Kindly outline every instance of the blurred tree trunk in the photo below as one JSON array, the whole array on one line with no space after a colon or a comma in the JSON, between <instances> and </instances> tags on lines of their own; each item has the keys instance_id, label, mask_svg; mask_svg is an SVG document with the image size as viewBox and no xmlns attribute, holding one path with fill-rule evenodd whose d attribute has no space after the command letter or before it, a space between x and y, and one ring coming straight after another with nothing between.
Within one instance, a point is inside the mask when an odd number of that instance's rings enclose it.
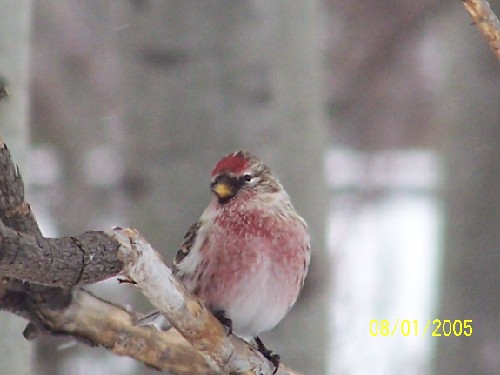
<instances>
[{"instance_id":1,"label":"blurred tree trunk","mask_svg":"<svg viewBox=\"0 0 500 375\"><path fill-rule=\"evenodd\" d=\"M23 171L25 167L25 161L28 147L29 95L29 70L31 15L31 1L5 0L0 3L0 13L2 17L0 24L0 80L6 83L10 96L0 101L0 137L7 142L14 158ZM8 369L9 373L20 375L28 375L32 373L33 365L33 344L23 338L22 332L26 322L11 314L0 312L0 362L3 369Z\"/></svg>"},{"instance_id":2,"label":"blurred tree trunk","mask_svg":"<svg viewBox=\"0 0 500 375\"><path fill-rule=\"evenodd\" d=\"M303 297L290 315L274 332L266 336L267 343L279 353L288 365L311 374L325 373L327 280L328 271L324 246L324 227L327 202L323 174L323 155L325 144L323 109L321 57L318 46L320 38L318 2L314 1L211 1L178 0L166 2L115 2L113 10L124 70L123 91L125 95L125 155L127 174L124 182L129 198L130 223L139 229L157 249L164 251L167 263L171 261L188 226L194 222L208 203L210 170L222 155L238 149L244 149L259 155L277 172L299 210L310 223L313 237L313 265Z\"/></svg>"},{"instance_id":3,"label":"blurred tree trunk","mask_svg":"<svg viewBox=\"0 0 500 375\"><path fill-rule=\"evenodd\" d=\"M76 234L92 228L106 229L114 225L123 224L120 200L121 196L115 184L119 177L120 169L117 143L120 137L119 102L116 76L119 68L114 42L115 33L111 22L110 1L40 0L35 2L33 28L34 52L32 66L33 124L33 141L53 151L55 163L45 166L46 170L52 169L58 178L37 195L43 198L36 203L50 213L58 232L62 236ZM104 350L96 351L82 345L66 350L59 350L61 345L67 343L67 339L47 336L37 340L37 373L42 374L67 374L98 373L94 366L104 373L112 372L116 375L131 373L125 366L116 365L128 361ZM108 283L106 288L101 284L87 288L118 303L127 302L125 289L120 287L120 294L110 290L118 284Z\"/></svg>"},{"instance_id":4,"label":"blurred tree trunk","mask_svg":"<svg viewBox=\"0 0 500 375\"><path fill-rule=\"evenodd\" d=\"M471 319L473 330L472 337L442 337L437 342L435 374L488 375L498 374L500 370L500 299L498 295L498 288L500 277L500 231L500 109L499 105L500 91L499 64L480 34L473 28L463 27L468 21L467 14L452 19L447 29L439 25L450 47L448 54L447 82L451 82L440 95L438 105L445 127L440 141L447 165L446 213L445 248L439 317L443 319Z\"/></svg>"}]
</instances>

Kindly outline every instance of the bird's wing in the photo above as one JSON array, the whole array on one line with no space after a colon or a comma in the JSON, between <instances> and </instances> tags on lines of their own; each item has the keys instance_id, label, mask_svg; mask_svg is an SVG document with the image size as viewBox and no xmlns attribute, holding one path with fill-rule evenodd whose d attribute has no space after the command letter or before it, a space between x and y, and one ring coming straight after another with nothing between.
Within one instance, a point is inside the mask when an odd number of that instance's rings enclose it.
<instances>
[{"instance_id":1,"label":"bird's wing","mask_svg":"<svg viewBox=\"0 0 500 375\"><path fill-rule=\"evenodd\" d=\"M193 245L196 239L199 230L201 226L201 221L198 221L190 226L184 237L183 241L180 246L180 248L177 252L176 256L173 262L174 272L178 269L177 267L182 261L190 252Z\"/></svg>"}]
</instances>

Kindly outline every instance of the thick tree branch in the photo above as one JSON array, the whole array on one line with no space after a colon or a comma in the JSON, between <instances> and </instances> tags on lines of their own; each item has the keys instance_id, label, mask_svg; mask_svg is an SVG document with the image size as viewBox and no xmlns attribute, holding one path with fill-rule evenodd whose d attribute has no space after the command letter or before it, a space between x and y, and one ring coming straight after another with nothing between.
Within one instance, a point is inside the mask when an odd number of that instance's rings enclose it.
<instances>
[{"instance_id":1,"label":"thick tree branch","mask_svg":"<svg viewBox=\"0 0 500 375\"><path fill-rule=\"evenodd\" d=\"M33 290L28 284L19 282L16 289L12 288L7 291L0 289L0 306L4 309L15 313L32 321L25 330L24 334L26 338L31 339L38 337L40 332L47 332L54 335L68 336L93 346L103 346L116 354L134 358L151 367L174 374L185 375L196 373L206 375L215 373L206 362L180 334L174 329L167 332L162 332L153 328L136 326L132 323L138 316L118 306L105 301L79 288L75 288L68 293L65 300L58 300L61 295L58 288L43 287L41 291Z\"/></svg>"},{"instance_id":2,"label":"thick tree branch","mask_svg":"<svg viewBox=\"0 0 500 375\"><path fill-rule=\"evenodd\" d=\"M483 0L463 0L464 5L479 30L487 39L494 53L500 62L500 22L487 1Z\"/></svg>"},{"instance_id":3,"label":"thick tree branch","mask_svg":"<svg viewBox=\"0 0 500 375\"><path fill-rule=\"evenodd\" d=\"M76 237L67 237L59 239L48 239L43 237L28 203L24 202L24 185L18 170L11 161L8 148L0 141L0 275L39 284L64 287L93 283L116 275L122 267L116 256L118 244L102 232L88 232Z\"/></svg>"},{"instance_id":4,"label":"thick tree branch","mask_svg":"<svg viewBox=\"0 0 500 375\"><path fill-rule=\"evenodd\" d=\"M232 335L227 336L223 327L211 313L184 289L151 246L134 230L117 228L111 234L99 231L86 232L79 236L56 239L43 238L29 206L24 200L24 190L22 180L17 169L12 163L7 147L0 140L0 308L31 320L24 333L26 338L36 338L40 332L70 336L92 345L102 345L117 354L135 358L152 367L175 374L201 374L224 373L272 374L272 365L258 352L242 340ZM134 326L133 321L139 316L103 300L79 288L67 288L76 285L96 282L120 273L130 279L171 322L178 331L160 332L152 328ZM282 365L277 374L296 374Z\"/></svg>"},{"instance_id":5,"label":"thick tree branch","mask_svg":"<svg viewBox=\"0 0 500 375\"><path fill-rule=\"evenodd\" d=\"M116 275L122 268L121 262L117 260L117 243L102 232L85 232L79 236L54 239L39 237L35 237L16 231L7 227L0 220L0 275L39 284L66 287L71 287L80 284L94 283Z\"/></svg>"}]
</instances>

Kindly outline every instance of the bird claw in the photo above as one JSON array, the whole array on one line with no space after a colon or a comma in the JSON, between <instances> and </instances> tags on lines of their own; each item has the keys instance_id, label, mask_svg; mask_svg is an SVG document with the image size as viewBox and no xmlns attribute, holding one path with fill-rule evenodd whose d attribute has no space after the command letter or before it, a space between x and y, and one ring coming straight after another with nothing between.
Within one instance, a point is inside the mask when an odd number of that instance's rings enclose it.
<instances>
[{"instance_id":1,"label":"bird claw","mask_svg":"<svg viewBox=\"0 0 500 375\"><path fill-rule=\"evenodd\" d=\"M121 284L137 284L136 282L128 278L117 278L118 283Z\"/></svg>"},{"instance_id":2,"label":"bird claw","mask_svg":"<svg viewBox=\"0 0 500 375\"><path fill-rule=\"evenodd\" d=\"M273 375L276 373L279 367L280 363L280 355L275 353L273 354L272 350L267 349L259 337L255 337L255 341L257 345L257 349L262 353L264 357L270 361L274 366L275 368L273 372Z\"/></svg>"},{"instance_id":3,"label":"bird claw","mask_svg":"<svg viewBox=\"0 0 500 375\"><path fill-rule=\"evenodd\" d=\"M228 332L227 331L227 336L231 335L232 333L232 320L228 318L225 317L225 311L223 310L218 310L213 312L213 315L219 320L221 324L227 328Z\"/></svg>"}]
</instances>

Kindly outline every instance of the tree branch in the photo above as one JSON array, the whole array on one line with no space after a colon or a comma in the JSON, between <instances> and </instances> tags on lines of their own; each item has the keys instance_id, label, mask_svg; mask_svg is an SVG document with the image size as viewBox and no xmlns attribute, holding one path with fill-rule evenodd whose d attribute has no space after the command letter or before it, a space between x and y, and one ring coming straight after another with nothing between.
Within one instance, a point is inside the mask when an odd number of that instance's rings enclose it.
<instances>
[{"instance_id":1,"label":"tree branch","mask_svg":"<svg viewBox=\"0 0 500 375\"><path fill-rule=\"evenodd\" d=\"M174 374L183 375L195 373L205 375L214 374L204 359L182 337L175 329L163 333L153 328L136 326L132 323L138 318L137 314L129 312L119 306L107 302L80 288L75 288L68 293L65 300L57 300L61 295L58 288L42 287L43 291L34 289L19 281L17 290L11 287L7 292L0 287L0 306L4 309L31 320L24 332L24 336L28 339L36 339L43 331L55 335L69 336L92 346L102 346L118 355L127 356L138 360L151 367Z\"/></svg>"},{"instance_id":2,"label":"tree branch","mask_svg":"<svg viewBox=\"0 0 500 375\"><path fill-rule=\"evenodd\" d=\"M116 228L112 232L92 231L73 237L49 239L42 236L29 206L24 200L24 189L21 177L12 162L7 148L0 139L0 308L31 320L24 332L25 338L34 339L42 332L73 337L89 344L103 346L117 354L132 357L152 367L175 374L206 374L221 373L272 374L272 366L259 352L242 340L232 335L227 336L221 323L179 283L157 253L135 230ZM105 301L79 288L68 288L73 286L96 282L119 274L131 280L170 321L177 330L172 329L168 332L160 332L153 328L136 326L132 323L139 317L118 306ZM281 364L277 374L297 374Z\"/></svg>"},{"instance_id":3,"label":"tree branch","mask_svg":"<svg viewBox=\"0 0 500 375\"><path fill-rule=\"evenodd\" d=\"M487 39L494 53L500 62L500 22L487 1L483 0L463 0L464 5L479 30Z\"/></svg>"},{"instance_id":4,"label":"tree branch","mask_svg":"<svg viewBox=\"0 0 500 375\"><path fill-rule=\"evenodd\" d=\"M213 368L223 373L235 373L272 374L273 367L257 350L251 347L245 342L233 335L227 335L223 326L202 304L195 299L173 275L170 269L163 263L159 254L135 230L117 228L113 231L115 236L122 244L119 255L124 261L124 266L122 274L136 284L138 288L167 318L172 324L195 349L210 363Z\"/></svg>"},{"instance_id":5,"label":"tree branch","mask_svg":"<svg viewBox=\"0 0 500 375\"><path fill-rule=\"evenodd\" d=\"M98 282L116 275L121 270L123 265L117 258L118 244L102 232L97 231L87 232L75 237L53 238L34 237L14 230L7 227L0 221L0 274L4 276L44 285L67 287Z\"/></svg>"}]
</instances>

